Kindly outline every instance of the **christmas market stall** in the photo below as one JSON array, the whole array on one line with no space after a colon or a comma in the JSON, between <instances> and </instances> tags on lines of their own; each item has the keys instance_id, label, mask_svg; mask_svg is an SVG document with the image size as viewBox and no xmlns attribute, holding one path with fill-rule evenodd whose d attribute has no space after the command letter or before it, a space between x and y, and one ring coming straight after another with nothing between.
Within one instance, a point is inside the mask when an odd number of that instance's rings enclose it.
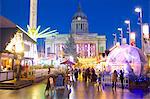
<instances>
[{"instance_id":1,"label":"christmas market stall","mask_svg":"<svg viewBox=\"0 0 150 99\"><path fill-rule=\"evenodd\" d=\"M0 82L15 79L19 79L21 76L22 69L25 64L29 64L28 63L27 59L31 61L31 66L33 63L32 61L34 57L34 47L36 43L36 42L29 37L21 28L13 23L9 20L2 16L0 16L1 23L0 24L0 74L1 74L0 78ZM6 72L8 73L5 73Z\"/></svg>"}]
</instances>

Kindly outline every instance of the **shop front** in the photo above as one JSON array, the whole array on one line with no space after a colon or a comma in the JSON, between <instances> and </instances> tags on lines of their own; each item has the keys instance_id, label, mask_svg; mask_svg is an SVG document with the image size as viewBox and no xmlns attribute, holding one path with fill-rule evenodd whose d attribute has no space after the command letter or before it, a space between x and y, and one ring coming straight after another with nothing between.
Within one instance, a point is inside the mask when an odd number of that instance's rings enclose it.
<instances>
[{"instance_id":1,"label":"shop front","mask_svg":"<svg viewBox=\"0 0 150 99\"><path fill-rule=\"evenodd\" d=\"M10 80L14 79L13 67L13 63L14 55L10 53L6 53L2 52L4 53L0 53L0 82L3 81Z\"/></svg>"},{"instance_id":2,"label":"shop front","mask_svg":"<svg viewBox=\"0 0 150 99\"><path fill-rule=\"evenodd\" d=\"M35 48L36 42L25 33L20 27L13 23L9 20L5 18L0 16L1 23L0 24L0 82L13 79L16 78L18 80L20 79L22 70L22 66L26 64L31 60L31 65L33 65L33 62L32 62L35 56ZM24 64L22 64L22 61L24 61ZM26 58L27 57L29 58Z\"/></svg>"}]
</instances>

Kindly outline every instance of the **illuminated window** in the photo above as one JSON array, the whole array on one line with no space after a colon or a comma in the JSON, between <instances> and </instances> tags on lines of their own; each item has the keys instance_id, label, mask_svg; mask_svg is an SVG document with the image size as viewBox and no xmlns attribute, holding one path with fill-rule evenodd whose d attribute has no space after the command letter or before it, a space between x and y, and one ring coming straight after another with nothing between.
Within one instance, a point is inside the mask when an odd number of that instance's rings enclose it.
<instances>
[{"instance_id":1,"label":"illuminated window","mask_svg":"<svg viewBox=\"0 0 150 99\"><path fill-rule=\"evenodd\" d=\"M100 47L100 52L104 52L104 47Z\"/></svg>"}]
</instances>

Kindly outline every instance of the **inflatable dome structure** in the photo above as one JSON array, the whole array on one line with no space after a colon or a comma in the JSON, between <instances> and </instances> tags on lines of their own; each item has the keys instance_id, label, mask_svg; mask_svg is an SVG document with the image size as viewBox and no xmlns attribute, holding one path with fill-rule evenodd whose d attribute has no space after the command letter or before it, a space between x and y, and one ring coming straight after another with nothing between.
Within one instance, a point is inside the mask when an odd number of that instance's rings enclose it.
<instances>
[{"instance_id":1,"label":"inflatable dome structure","mask_svg":"<svg viewBox=\"0 0 150 99\"><path fill-rule=\"evenodd\" d=\"M126 45L122 45L117 47L111 51L107 58L106 63L106 70L112 73L115 69L116 70L119 72L121 70L123 70L126 75L130 74L128 73L133 73L137 76L141 76L139 75L142 74L143 70L144 67L147 62L147 59L143 52L138 48L130 45L124 44Z\"/></svg>"}]
</instances>

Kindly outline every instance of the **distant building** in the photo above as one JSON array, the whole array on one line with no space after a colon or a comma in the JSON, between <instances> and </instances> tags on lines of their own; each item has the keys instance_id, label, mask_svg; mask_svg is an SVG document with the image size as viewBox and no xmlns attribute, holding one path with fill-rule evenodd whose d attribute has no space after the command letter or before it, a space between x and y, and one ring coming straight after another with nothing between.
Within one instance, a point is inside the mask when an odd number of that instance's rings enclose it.
<instances>
[{"instance_id":1,"label":"distant building","mask_svg":"<svg viewBox=\"0 0 150 99\"><path fill-rule=\"evenodd\" d=\"M52 37L46 38L45 45L45 56L46 58L50 57L55 54L57 58L58 57L63 57L64 53L63 51L63 47L67 40L70 35L70 33L72 33L75 40L76 46L76 50L79 56L79 57L84 58L95 57L99 55L99 53L104 53L106 49L106 36L104 35L98 35L98 33L90 33L89 30L88 18L83 12L79 4L77 12L74 15L72 19L71 26L71 30L69 34L60 34L54 37Z\"/></svg>"}]
</instances>

